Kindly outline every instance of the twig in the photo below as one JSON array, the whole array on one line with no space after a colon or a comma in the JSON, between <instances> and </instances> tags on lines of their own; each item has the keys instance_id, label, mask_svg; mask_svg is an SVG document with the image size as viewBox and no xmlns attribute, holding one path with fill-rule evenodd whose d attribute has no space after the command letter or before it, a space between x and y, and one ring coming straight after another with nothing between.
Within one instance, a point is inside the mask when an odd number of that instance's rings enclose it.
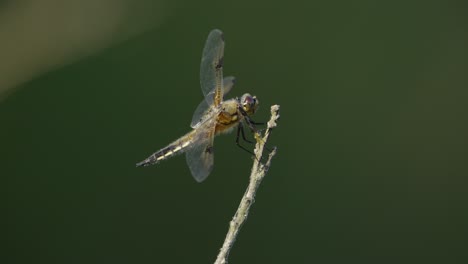
<instances>
[{"instance_id":1,"label":"twig","mask_svg":"<svg viewBox=\"0 0 468 264\"><path fill-rule=\"evenodd\" d=\"M267 128L263 136L258 132L255 134L256 144L254 152L255 156L254 162L251 173L249 184L245 193L233 218L230 223L228 232L222 247L214 264L224 264L228 262L228 256L230 251L243 224L246 220L249 213L250 208L254 201L257 190L260 184L268 170L270 168L271 160L276 153L276 147L271 151L265 164L262 164L261 161L266 143L273 128L276 128L276 122L279 118L279 105L273 105L271 108L271 119L267 124Z\"/></svg>"}]
</instances>

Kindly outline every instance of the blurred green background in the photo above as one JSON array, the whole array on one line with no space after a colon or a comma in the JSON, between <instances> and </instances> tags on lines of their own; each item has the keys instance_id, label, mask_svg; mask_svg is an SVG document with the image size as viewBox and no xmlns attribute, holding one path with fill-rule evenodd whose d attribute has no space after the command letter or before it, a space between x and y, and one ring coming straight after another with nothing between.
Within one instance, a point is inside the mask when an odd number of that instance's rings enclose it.
<instances>
[{"instance_id":1,"label":"blurred green background","mask_svg":"<svg viewBox=\"0 0 468 264\"><path fill-rule=\"evenodd\" d=\"M458 1L229 1L187 1L140 1L104 45L92 52L79 52L66 62L59 61L11 87L0 102L0 176L3 242L0 263L213 263L224 239L228 226L248 182L252 158L234 145L235 134L217 137L215 167L209 178L200 185L193 180L182 155L148 168L135 168L135 163L189 131L192 114L202 97L198 75L202 49L210 29L219 28L225 32L225 74L237 76L237 84L228 96L233 97L249 92L258 96L261 104L255 121L268 120L270 104L280 104L282 117L268 144L278 146L278 153L261 187L249 218L241 232L229 258L234 263L468 263L468 196L466 180L468 173L468 76L468 28L465 3ZM2 60L3 69L10 69L17 59ZM63 35L50 36L50 48ZM12 43L4 53L12 53L19 43ZM2 42L8 41L8 32L3 31ZM25 43L28 50L41 48ZM76 21L88 21L86 16Z\"/></svg>"}]
</instances>

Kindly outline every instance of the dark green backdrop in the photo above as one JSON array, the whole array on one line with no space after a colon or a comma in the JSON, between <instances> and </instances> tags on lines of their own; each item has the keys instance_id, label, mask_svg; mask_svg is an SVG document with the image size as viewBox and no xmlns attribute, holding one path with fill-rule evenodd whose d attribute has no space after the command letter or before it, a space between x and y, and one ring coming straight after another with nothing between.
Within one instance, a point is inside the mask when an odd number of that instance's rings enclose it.
<instances>
[{"instance_id":1,"label":"dark green backdrop","mask_svg":"<svg viewBox=\"0 0 468 264\"><path fill-rule=\"evenodd\" d=\"M150 168L135 168L135 163L188 131L192 113L202 98L198 77L201 52L208 32L215 27L226 32L225 75L236 75L238 82L229 97L249 92L257 95L261 104L256 120L267 120L271 104L281 104L282 118L269 143L278 146L278 153L260 190L251 214L234 247L230 260L235 263L467 263L468 195L467 189L468 163L467 51L468 43L466 7L454 1L393 1L273 2L233 1L228 3L187 1L176 5L162 25L94 55L46 73L23 85L0 102L0 178L2 218L2 263L212 263L222 243L230 220L246 187L252 160L250 156L236 147L234 134L216 138L215 169L205 183L199 184L193 180L182 155Z\"/></svg>"}]
</instances>

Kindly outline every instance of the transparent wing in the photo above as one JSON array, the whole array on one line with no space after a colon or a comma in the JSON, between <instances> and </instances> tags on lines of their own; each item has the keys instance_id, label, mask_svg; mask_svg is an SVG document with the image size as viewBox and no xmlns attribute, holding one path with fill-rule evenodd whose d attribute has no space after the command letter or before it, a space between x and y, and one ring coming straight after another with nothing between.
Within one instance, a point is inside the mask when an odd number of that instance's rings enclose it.
<instances>
[{"instance_id":1,"label":"transparent wing","mask_svg":"<svg viewBox=\"0 0 468 264\"><path fill-rule=\"evenodd\" d=\"M193 143L191 147L187 150L186 154L186 158L187 164L193 176L197 182L201 182L205 180L212 171L214 162L213 143L215 128L215 120L209 122L205 122L202 127L198 129L199 132L194 135Z\"/></svg>"},{"instance_id":2,"label":"transparent wing","mask_svg":"<svg viewBox=\"0 0 468 264\"><path fill-rule=\"evenodd\" d=\"M203 99L194 112L190 126L194 128L198 127L201 123L205 122L207 118L211 116L210 114L211 114L208 110L209 106L205 99L204 101ZM231 90L235 83L235 77L231 76L229 76L224 78L223 82L224 90L224 94L226 94Z\"/></svg>"},{"instance_id":3,"label":"transparent wing","mask_svg":"<svg viewBox=\"0 0 468 264\"><path fill-rule=\"evenodd\" d=\"M233 76L227 76L226 78L225 76L223 80L224 94L222 95L226 95L233 87L236 81L236 78Z\"/></svg>"},{"instance_id":4,"label":"transparent wing","mask_svg":"<svg viewBox=\"0 0 468 264\"><path fill-rule=\"evenodd\" d=\"M192 117L192 120L190 125L192 128L196 128L197 127L205 121L208 117L212 116L210 112L212 111L212 109L208 109L209 107L206 101L204 100L202 100L196 109Z\"/></svg>"},{"instance_id":5,"label":"transparent wing","mask_svg":"<svg viewBox=\"0 0 468 264\"><path fill-rule=\"evenodd\" d=\"M223 94L223 67L224 45L224 40L222 31L214 28L209 34L203 50L200 69L200 83L203 94L208 105L216 104L217 105L221 103Z\"/></svg>"}]
</instances>

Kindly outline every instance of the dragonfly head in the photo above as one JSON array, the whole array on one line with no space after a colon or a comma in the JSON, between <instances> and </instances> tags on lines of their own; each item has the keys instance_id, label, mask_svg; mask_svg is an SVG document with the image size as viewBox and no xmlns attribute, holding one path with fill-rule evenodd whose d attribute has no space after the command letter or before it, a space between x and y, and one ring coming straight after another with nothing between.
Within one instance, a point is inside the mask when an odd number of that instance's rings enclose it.
<instances>
[{"instance_id":1,"label":"dragonfly head","mask_svg":"<svg viewBox=\"0 0 468 264\"><path fill-rule=\"evenodd\" d=\"M255 95L253 96L247 93L241 97L240 102L242 109L247 115L251 115L254 114L258 107L259 102Z\"/></svg>"}]
</instances>

